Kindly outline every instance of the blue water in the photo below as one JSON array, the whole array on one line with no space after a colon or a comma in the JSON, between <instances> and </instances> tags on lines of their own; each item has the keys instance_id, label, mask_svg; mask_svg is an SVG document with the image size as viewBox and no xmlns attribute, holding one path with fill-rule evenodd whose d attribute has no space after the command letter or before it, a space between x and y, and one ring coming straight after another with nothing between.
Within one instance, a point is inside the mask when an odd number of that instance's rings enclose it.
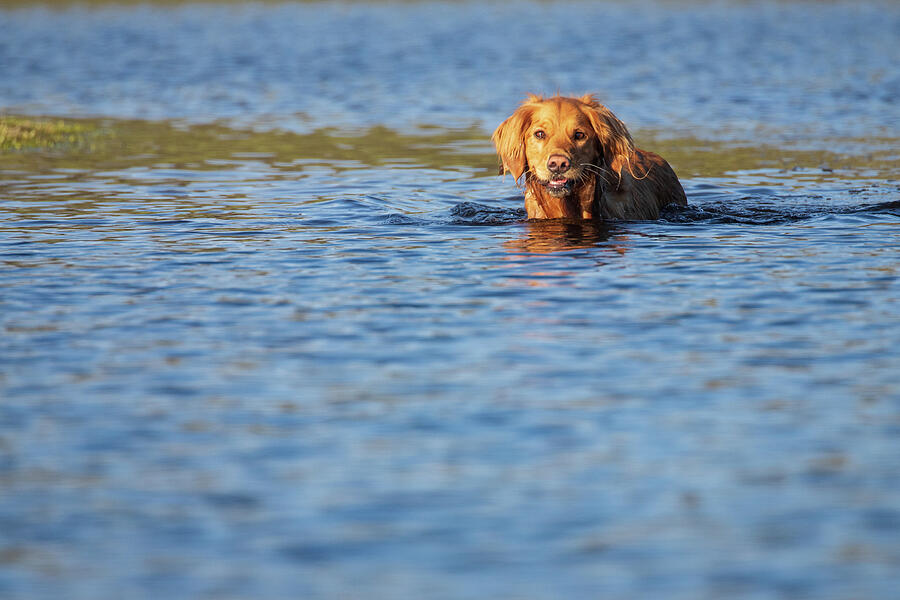
<instances>
[{"instance_id":1,"label":"blue water","mask_svg":"<svg viewBox=\"0 0 900 600\"><path fill-rule=\"evenodd\" d=\"M894 3L517 3L193 4L185 7L11 8L0 10L0 112L100 118L103 129L131 131L128 119L150 121L113 151L35 150L0 157L0 598L453 598L891 599L900 585L900 186L893 149L900 134L900 10ZM674 159L691 204L652 222L589 224L526 221L514 182L497 176L488 136L526 92L597 92L629 125L679 148L719 148L739 169ZM773 154L783 147L834 152L821 155ZM253 152L236 145L252 133Z\"/></svg>"}]
</instances>

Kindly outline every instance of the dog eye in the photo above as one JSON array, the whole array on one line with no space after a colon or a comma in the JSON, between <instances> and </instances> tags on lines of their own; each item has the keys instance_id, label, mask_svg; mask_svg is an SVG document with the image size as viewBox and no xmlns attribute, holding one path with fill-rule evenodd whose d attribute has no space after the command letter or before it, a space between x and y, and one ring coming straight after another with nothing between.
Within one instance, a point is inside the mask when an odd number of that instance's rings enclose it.
<instances>
[{"instance_id":1,"label":"dog eye","mask_svg":"<svg viewBox=\"0 0 900 600\"><path fill-rule=\"evenodd\" d=\"M534 136L538 139L544 139L546 135L544 131L542 130L538 130L534 132Z\"/></svg>"},{"instance_id":2,"label":"dog eye","mask_svg":"<svg viewBox=\"0 0 900 600\"><path fill-rule=\"evenodd\" d=\"M586 135L584 132L580 131L576 131L573 136L575 140L581 140L585 139Z\"/></svg>"}]
</instances>

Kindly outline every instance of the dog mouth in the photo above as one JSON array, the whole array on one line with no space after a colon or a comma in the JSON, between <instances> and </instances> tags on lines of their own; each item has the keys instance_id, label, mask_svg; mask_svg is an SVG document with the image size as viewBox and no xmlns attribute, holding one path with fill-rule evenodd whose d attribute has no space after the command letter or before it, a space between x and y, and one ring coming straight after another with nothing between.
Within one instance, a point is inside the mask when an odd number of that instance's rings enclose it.
<instances>
[{"instance_id":1,"label":"dog mouth","mask_svg":"<svg viewBox=\"0 0 900 600\"><path fill-rule=\"evenodd\" d=\"M572 180L566 177L560 176L554 176L546 182L544 184L548 191L549 192L554 195L560 195L564 194L571 189Z\"/></svg>"}]
</instances>

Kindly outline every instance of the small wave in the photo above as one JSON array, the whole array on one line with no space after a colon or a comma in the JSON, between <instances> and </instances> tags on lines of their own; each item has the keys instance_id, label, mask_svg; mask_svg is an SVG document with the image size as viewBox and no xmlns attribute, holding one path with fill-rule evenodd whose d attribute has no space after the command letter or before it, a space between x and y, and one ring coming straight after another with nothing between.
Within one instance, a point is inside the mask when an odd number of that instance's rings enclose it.
<instances>
[{"instance_id":1,"label":"small wave","mask_svg":"<svg viewBox=\"0 0 900 600\"><path fill-rule=\"evenodd\" d=\"M426 220L409 215L400 213L391 213L381 218L382 224L389 225L420 225L427 222Z\"/></svg>"},{"instance_id":2,"label":"small wave","mask_svg":"<svg viewBox=\"0 0 900 600\"><path fill-rule=\"evenodd\" d=\"M900 216L900 200L893 201L890 201L862 206L850 212L856 213L875 214L888 214L896 216Z\"/></svg>"},{"instance_id":3,"label":"small wave","mask_svg":"<svg viewBox=\"0 0 900 600\"><path fill-rule=\"evenodd\" d=\"M672 205L665 207L661 212L659 220L672 223L746 224L751 225L774 225L811 220L826 217L877 215L886 215L900 216L900 201L892 201L851 206L820 203L792 203L790 198L784 198L781 206L773 206L770 201L763 204L754 204L746 198L736 202L715 202L682 206Z\"/></svg>"},{"instance_id":4,"label":"small wave","mask_svg":"<svg viewBox=\"0 0 900 600\"><path fill-rule=\"evenodd\" d=\"M467 201L457 204L450 209L453 224L470 225L488 225L507 224L520 221L526 217L524 209L520 208L513 209L504 207L495 207Z\"/></svg>"},{"instance_id":5,"label":"small wave","mask_svg":"<svg viewBox=\"0 0 900 600\"><path fill-rule=\"evenodd\" d=\"M660 221L675 223L745 224L760 225L772 225L799 220L807 216L787 209L774 209L770 207L739 205L727 205L716 203L712 204L682 206L674 205L667 206L661 211Z\"/></svg>"}]
</instances>

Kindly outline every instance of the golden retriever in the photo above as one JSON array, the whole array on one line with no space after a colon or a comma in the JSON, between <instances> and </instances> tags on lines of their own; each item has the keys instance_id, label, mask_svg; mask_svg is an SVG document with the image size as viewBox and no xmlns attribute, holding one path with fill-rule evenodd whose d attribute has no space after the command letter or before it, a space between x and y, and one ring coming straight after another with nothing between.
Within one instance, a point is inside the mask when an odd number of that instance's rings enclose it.
<instances>
[{"instance_id":1,"label":"golden retriever","mask_svg":"<svg viewBox=\"0 0 900 600\"><path fill-rule=\"evenodd\" d=\"M500 174L510 172L518 182L524 173L526 213L529 219L550 219L563 218L585 220L615 219L634 220L658 219L660 208L670 203L687 205L686 196L676 174L666 161L656 154L635 148L626 126L591 94L578 98L558 96L547 98L532 95L494 131L492 138L501 162Z\"/></svg>"}]
</instances>

